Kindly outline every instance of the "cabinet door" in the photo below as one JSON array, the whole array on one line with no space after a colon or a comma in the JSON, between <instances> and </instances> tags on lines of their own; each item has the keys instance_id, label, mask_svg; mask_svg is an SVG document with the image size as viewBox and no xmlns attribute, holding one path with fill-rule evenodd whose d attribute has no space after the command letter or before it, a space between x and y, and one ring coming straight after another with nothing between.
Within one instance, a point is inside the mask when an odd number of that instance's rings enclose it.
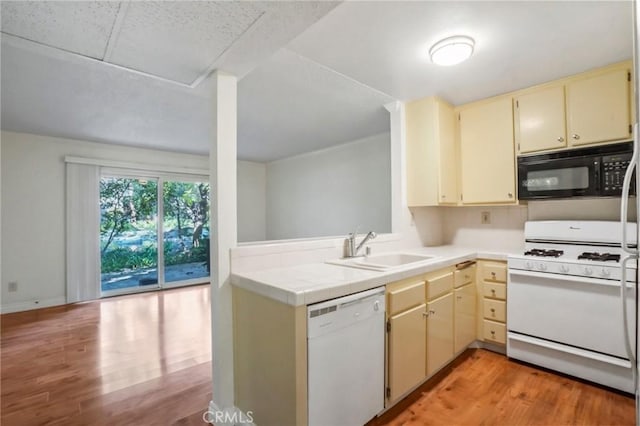
<instances>
[{"instance_id":1,"label":"cabinet door","mask_svg":"<svg viewBox=\"0 0 640 426\"><path fill-rule=\"evenodd\" d=\"M407 162L406 170L407 174L407 199L409 206L430 206L444 204L456 204L458 199L457 192L457 178L458 164L456 156L455 135L455 116L452 106L434 96L407 103L405 118L406 122Z\"/></svg>"},{"instance_id":2,"label":"cabinet door","mask_svg":"<svg viewBox=\"0 0 640 426\"><path fill-rule=\"evenodd\" d=\"M454 350L454 329L453 325L454 317L454 309L453 292L446 295L427 304L427 340L426 345L427 349L426 360L427 377L432 374L453 358Z\"/></svg>"},{"instance_id":3,"label":"cabinet door","mask_svg":"<svg viewBox=\"0 0 640 426\"><path fill-rule=\"evenodd\" d=\"M501 98L493 101L468 107L460 112L460 143L462 186L462 200L464 204L497 203L515 203L515 163L513 133L513 112L511 98Z\"/></svg>"},{"instance_id":4,"label":"cabinet door","mask_svg":"<svg viewBox=\"0 0 640 426\"><path fill-rule=\"evenodd\" d=\"M455 290L455 315L454 328L455 332L454 339L454 353L458 353L464 349L476 339L476 305L475 284L468 284Z\"/></svg>"},{"instance_id":5,"label":"cabinet door","mask_svg":"<svg viewBox=\"0 0 640 426\"><path fill-rule=\"evenodd\" d=\"M390 390L389 401L394 401L426 378L425 363L426 336L425 303L410 310L390 318L390 327L388 343L388 386Z\"/></svg>"},{"instance_id":6,"label":"cabinet door","mask_svg":"<svg viewBox=\"0 0 640 426\"><path fill-rule=\"evenodd\" d=\"M457 158L455 144L455 116L453 108L449 105L441 101L437 102L438 118L438 135L439 147L438 182L439 204L456 204L458 200L457 181Z\"/></svg>"},{"instance_id":7,"label":"cabinet door","mask_svg":"<svg viewBox=\"0 0 640 426\"><path fill-rule=\"evenodd\" d=\"M567 85L567 108L568 134L571 145L580 145L615 140L628 139L632 136L629 128L630 122L630 84L628 80L628 69L612 71L601 75L575 81Z\"/></svg>"},{"instance_id":8,"label":"cabinet door","mask_svg":"<svg viewBox=\"0 0 640 426\"><path fill-rule=\"evenodd\" d=\"M519 146L519 153L525 153L566 147L565 108L565 101L564 86L556 86L520 96L516 100L516 142Z\"/></svg>"}]
</instances>

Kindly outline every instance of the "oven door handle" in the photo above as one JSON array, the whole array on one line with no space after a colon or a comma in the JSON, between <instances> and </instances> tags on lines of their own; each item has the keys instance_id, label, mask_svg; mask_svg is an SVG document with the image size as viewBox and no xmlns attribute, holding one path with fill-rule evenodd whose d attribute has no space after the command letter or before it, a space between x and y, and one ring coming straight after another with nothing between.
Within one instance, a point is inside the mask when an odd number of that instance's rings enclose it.
<instances>
[{"instance_id":1,"label":"oven door handle","mask_svg":"<svg viewBox=\"0 0 640 426\"><path fill-rule=\"evenodd\" d=\"M540 278L582 283L586 284L601 285L615 287L619 287L621 282L622 281L579 276L565 275L546 272L547 273L540 272L519 270L515 269L509 269L509 275ZM628 282L626 287L632 288L634 284Z\"/></svg>"},{"instance_id":2,"label":"oven door handle","mask_svg":"<svg viewBox=\"0 0 640 426\"><path fill-rule=\"evenodd\" d=\"M638 374L635 353L631 343L629 332L629 326L627 314L627 307L628 291L625 285L620 285L620 294L622 306L622 317L625 349L632 365L634 385L637 389L637 376ZM632 260L637 260L637 256L626 256L621 259L621 283L625 283L627 274L626 263Z\"/></svg>"}]
</instances>

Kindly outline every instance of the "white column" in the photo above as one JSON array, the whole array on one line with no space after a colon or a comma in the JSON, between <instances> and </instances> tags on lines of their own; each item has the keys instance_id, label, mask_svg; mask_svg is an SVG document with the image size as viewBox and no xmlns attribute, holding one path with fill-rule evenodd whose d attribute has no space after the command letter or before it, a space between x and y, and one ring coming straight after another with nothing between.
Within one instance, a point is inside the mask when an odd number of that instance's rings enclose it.
<instances>
[{"instance_id":1,"label":"white column","mask_svg":"<svg viewBox=\"0 0 640 426\"><path fill-rule=\"evenodd\" d=\"M213 396L209 409L213 411L230 413L234 410L233 337L232 298L230 280L230 249L237 246L237 237L236 171L237 163L237 77L217 72L213 76L213 125L210 149L210 171L211 205L210 217L211 231L210 236L211 258L211 295Z\"/></svg>"},{"instance_id":2,"label":"white column","mask_svg":"<svg viewBox=\"0 0 640 426\"><path fill-rule=\"evenodd\" d=\"M405 139L405 104L399 101L395 101L384 105L390 114L391 179L392 233L403 233L411 225L411 214L407 207L406 180L406 173L404 173L406 166Z\"/></svg>"}]
</instances>

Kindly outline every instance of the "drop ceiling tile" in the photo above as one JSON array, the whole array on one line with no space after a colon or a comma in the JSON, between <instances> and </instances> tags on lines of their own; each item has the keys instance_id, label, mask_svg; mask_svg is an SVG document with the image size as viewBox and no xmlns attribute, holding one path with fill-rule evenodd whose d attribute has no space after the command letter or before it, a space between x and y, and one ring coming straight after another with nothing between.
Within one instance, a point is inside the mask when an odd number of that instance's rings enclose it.
<instances>
[{"instance_id":1,"label":"drop ceiling tile","mask_svg":"<svg viewBox=\"0 0 640 426\"><path fill-rule=\"evenodd\" d=\"M119 2L73 1L69 2L33 1L2 1L1 6L1 28L2 32L40 43L94 58L102 59L120 6Z\"/></svg>"},{"instance_id":2,"label":"drop ceiling tile","mask_svg":"<svg viewBox=\"0 0 640 426\"><path fill-rule=\"evenodd\" d=\"M252 2L132 2L128 6L120 31L116 36L113 52L106 60L113 63L183 83L190 84L201 74L255 22L264 12L264 5Z\"/></svg>"}]
</instances>

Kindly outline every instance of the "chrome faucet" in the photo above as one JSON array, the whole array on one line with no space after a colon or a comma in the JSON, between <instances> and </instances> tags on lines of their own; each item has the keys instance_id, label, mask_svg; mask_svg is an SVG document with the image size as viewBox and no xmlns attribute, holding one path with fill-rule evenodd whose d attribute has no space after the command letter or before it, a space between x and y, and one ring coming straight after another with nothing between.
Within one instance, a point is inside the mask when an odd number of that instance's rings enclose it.
<instances>
[{"instance_id":1,"label":"chrome faucet","mask_svg":"<svg viewBox=\"0 0 640 426\"><path fill-rule=\"evenodd\" d=\"M357 257L360 250L369 240L376 238L377 234L372 231L368 232L361 242L356 246L356 242L357 230L353 233L350 233L345 241L346 243L346 253L345 257L349 258L352 257Z\"/></svg>"}]
</instances>

